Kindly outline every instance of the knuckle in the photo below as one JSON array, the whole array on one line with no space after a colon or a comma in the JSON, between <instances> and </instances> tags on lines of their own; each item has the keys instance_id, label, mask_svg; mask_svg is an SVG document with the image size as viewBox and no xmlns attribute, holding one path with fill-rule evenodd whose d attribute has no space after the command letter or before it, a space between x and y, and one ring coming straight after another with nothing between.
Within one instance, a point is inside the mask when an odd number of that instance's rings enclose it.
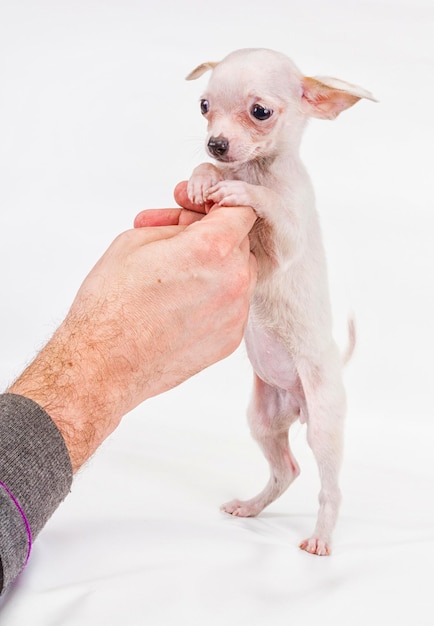
<instances>
[{"instance_id":1,"label":"knuckle","mask_svg":"<svg viewBox=\"0 0 434 626\"><path fill-rule=\"evenodd\" d=\"M113 241L112 246L115 249L126 247L128 248L136 242L137 238L137 232L133 229L129 229L117 235Z\"/></svg>"},{"instance_id":2,"label":"knuckle","mask_svg":"<svg viewBox=\"0 0 434 626\"><path fill-rule=\"evenodd\" d=\"M232 249L232 245L223 232L203 232L200 238L197 239L195 246L196 255L204 263L209 264L218 263L220 264L225 262Z\"/></svg>"}]
</instances>

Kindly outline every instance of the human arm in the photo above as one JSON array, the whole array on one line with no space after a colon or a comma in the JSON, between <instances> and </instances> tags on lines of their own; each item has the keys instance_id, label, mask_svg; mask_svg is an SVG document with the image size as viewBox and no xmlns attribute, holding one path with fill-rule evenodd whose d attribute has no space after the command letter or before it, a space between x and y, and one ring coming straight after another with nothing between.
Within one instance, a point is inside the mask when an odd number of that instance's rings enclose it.
<instances>
[{"instance_id":1,"label":"human arm","mask_svg":"<svg viewBox=\"0 0 434 626\"><path fill-rule=\"evenodd\" d=\"M154 227L135 229L122 234L112 244L84 281L66 318L45 347L1 399L3 403L0 436L7 450L19 438L21 442L0 472L0 479L9 490L0 491L0 501L9 511L6 524L0 525L0 552L7 584L17 575L27 559L29 535L24 516L34 537L69 490L72 476L116 427L123 416L145 399L171 388L195 373L231 353L241 340L247 315L250 295L256 281L256 262L249 249L248 233L256 218L252 209L235 209L217 209L198 221L201 216L181 209L169 210L153 215ZM49 434L40 438L29 466L28 448L35 436L47 429ZM48 468L52 482L44 480L44 468ZM25 494L17 484L22 478L26 487ZM34 486L46 487L43 497ZM4 552L5 544L14 564ZM149 211L142 225L152 217ZM35 479L29 480L29 471Z\"/></svg>"},{"instance_id":2,"label":"human arm","mask_svg":"<svg viewBox=\"0 0 434 626\"><path fill-rule=\"evenodd\" d=\"M251 208L218 209L192 224L133 229L124 233L115 240L84 281L65 320L33 362L10 388L10 392L31 398L47 411L63 434L75 472L116 427L123 416L144 400L172 388L194 374L231 353L241 341L249 307L249 300L256 280L256 262L249 249L248 233L256 218Z\"/></svg>"},{"instance_id":3,"label":"human arm","mask_svg":"<svg viewBox=\"0 0 434 626\"><path fill-rule=\"evenodd\" d=\"M26 563L30 555L32 544L38 534L59 504L69 492L72 481L72 468L68 452L63 439L55 424L44 410L31 400L19 395L7 393L0 395L0 591L11 583Z\"/></svg>"}]
</instances>

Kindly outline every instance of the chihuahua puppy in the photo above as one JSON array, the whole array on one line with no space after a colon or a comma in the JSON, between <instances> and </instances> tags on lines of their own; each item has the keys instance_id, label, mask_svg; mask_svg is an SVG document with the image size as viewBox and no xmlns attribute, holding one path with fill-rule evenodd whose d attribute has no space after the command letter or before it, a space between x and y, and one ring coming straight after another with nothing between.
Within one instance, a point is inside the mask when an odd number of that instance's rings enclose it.
<instances>
[{"instance_id":1,"label":"chihuahua puppy","mask_svg":"<svg viewBox=\"0 0 434 626\"><path fill-rule=\"evenodd\" d=\"M248 412L249 425L270 466L270 478L264 489L255 497L246 501L234 500L223 505L221 510L236 516L255 516L282 494L299 474L299 467L290 450L288 439L289 427L297 420L307 424L307 438L318 464L321 484L317 522L312 535L299 545L311 554L328 555L331 549L332 532L336 524L341 497L338 481L343 445L343 427L346 405L342 376L343 364L350 358L355 342L354 325L349 323L349 345L346 355L341 355L332 337L332 321L327 282L326 262L311 182L298 154L303 131L310 116L332 119L362 98L374 100L371 94L363 89L334 78L324 77L305 77L285 55L266 49L243 49L231 53L219 63L202 63L187 76L187 80L197 79L208 70L212 71L208 85L200 100L201 112L208 122L207 151L216 163L204 163L195 168L188 184L188 196L194 203L227 206L252 206L259 217L251 233L251 247L258 260L258 282L252 300L245 338L247 352L254 371L254 389Z\"/></svg>"}]
</instances>

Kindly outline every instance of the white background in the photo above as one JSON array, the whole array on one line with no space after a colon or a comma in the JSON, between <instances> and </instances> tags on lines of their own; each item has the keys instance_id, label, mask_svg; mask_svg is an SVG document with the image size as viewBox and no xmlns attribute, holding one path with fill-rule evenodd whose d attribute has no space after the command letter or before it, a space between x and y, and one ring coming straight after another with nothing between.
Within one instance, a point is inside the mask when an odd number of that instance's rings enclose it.
<instances>
[{"instance_id":1,"label":"white background","mask_svg":"<svg viewBox=\"0 0 434 626\"><path fill-rule=\"evenodd\" d=\"M200 62L218 59L239 47L270 47L288 54L306 74L332 75L364 86L380 100L379 104L362 101L333 122L312 121L303 140L303 156L314 181L328 255L337 339L344 345L347 313L355 311L360 342L345 376L349 399L346 456L342 479L344 501L332 558L320 559L299 551L296 543L311 532L315 518L318 480L303 428L295 426L293 448L303 473L289 491L257 519L234 519L218 512L221 501L254 495L266 478L266 464L249 435L244 416L252 378L243 347L227 360L131 413L77 478L73 490L37 540L30 563L13 589L0 603L0 625L150 625L338 624L432 624L434 559L432 321L434 315L432 226L433 194L434 0L296 0L204 1L87 0L65 1L0 0L0 384L3 389L46 341L65 314L82 279L118 232L130 228L135 214L145 207L173 206L172 189L205 157L202 146L205 130L197 102L206 79L187 84L183 77Z\"/></svg>"}]
</instances>

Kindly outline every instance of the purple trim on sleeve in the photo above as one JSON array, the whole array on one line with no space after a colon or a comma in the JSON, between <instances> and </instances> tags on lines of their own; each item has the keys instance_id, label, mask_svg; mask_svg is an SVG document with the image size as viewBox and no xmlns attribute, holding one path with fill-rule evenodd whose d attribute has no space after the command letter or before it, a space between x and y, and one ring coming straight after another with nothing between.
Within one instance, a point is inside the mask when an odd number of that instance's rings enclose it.
<instances>
[{"instance_id":1,"label":"purple trim on sleeve","mask_svg":"<svg viewBox=\"0 0 434 626\"><path fill-rule=\"evenodd\" d=\"M30 526L26 516L23 510L18 501L13 494L5 484L0 480L0 485L6 492L14 503L20 514L24 522L26 528L28 539L28 550L26 558L24 565L26 565L29 559L31 551L32 545L32 535Z\"/></svg>"}]
</instances>

